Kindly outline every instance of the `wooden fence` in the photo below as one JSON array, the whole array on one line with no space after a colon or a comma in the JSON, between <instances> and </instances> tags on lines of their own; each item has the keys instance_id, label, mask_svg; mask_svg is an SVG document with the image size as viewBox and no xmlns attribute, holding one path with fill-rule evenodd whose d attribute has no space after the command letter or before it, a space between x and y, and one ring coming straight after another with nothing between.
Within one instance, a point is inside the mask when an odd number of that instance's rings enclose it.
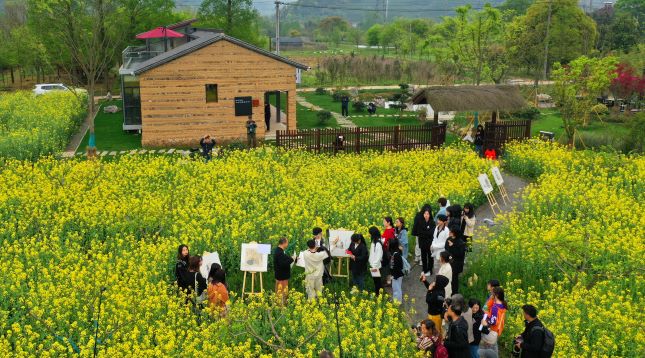
<instances>
[{"instance_id":1,"label":"wooden fence","mask_svg":"<svg viewBox=\"0 0 645 358\"><path fill-rule=\"evenodd\" d=\"M505 143L515 140L529 139L531 135L531 120L515 120L513 121L486 122L484 129L484 150L491 147L495 149L497 153L500 153Z\"/></svg>"},{"instance_id":2,"label":"wooden fence","mask_svg":"<svg viewBox=\"0 0 645 358\"><path fill-rule=\"evenodd\" d=\"M302 149L322 153L330 153L345 152L358 153L369 150L384 150L399 151L413 149L438 148L445 142L446 132L445 124L437 126L428 123L428 125L384 127L369 127L322 129L292 130L276 131L276 140L277 146L289 149Z\"/></svg>"}]
</instances>

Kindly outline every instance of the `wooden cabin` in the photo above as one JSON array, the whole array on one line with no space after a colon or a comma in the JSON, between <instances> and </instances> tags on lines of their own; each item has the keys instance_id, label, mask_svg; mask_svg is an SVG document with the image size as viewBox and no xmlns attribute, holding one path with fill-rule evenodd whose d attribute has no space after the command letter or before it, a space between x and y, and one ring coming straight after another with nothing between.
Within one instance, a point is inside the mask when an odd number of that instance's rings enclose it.
<instances>
[{"instance_id":1,"label":"wooden cabin","mask_svg":"<svg viewBox=\"0 0 645 358\"><path fill-rule=\"evenodd\" d=\"M127 48L124 52L124 61L120 71L124 104L124 130L140 130L142 135L142 145L148 147L193 146L206 134L213 136L218 143L245 140L247 116L252 115L258 126L257 135L259 140L267 134L264 117L265 105L273 95L278 110L273 110L274 123L271 129L296 129L296 85L299 80L301 70L308 70L307 66L277 55L217 31L191 28L192 20L167 27L185 35L185 39L163 39L163 45L147 42L145 47ZM286 108L280 108L280 96L286 96Z\"/></svg>"}]
</instances>

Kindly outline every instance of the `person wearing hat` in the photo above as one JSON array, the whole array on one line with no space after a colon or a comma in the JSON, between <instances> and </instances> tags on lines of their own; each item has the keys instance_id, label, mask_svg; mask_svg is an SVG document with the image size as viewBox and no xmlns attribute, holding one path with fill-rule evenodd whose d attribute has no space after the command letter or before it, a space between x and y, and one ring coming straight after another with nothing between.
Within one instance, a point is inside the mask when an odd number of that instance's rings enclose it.
<instances>
[{"instance_id":1,"label":"person wearing hat","mask_svg":"<svg viewBox=\"0 0 645 358\"><path fill-rule=\"evenodd\" d=\"M428 318L434 322L437 330L438 330L440 335L442 330L442 316L444 308L443 306L446 295L445 294L445 289L449 282L448 278L441 275L437 275L434 282L429 283L425 274L421 274L420 279L421 281L427 289L426 296L426 302L428 306Z\"/></svg>"},{"instance_id":2,"label":"person wearing hat","mask_svg":"<svg viewBox=\"0 0 645 358\"><path fill-rule=\"evenodd\" d=\"M320 251L316 248L314 240L309 240L307 243L308 250L305 251L303 255L305 267L305 286L308 299L313 300L319 295L322 290L323 284L324 265L323 261L330 256L326 250Z\"/></svg>"}]
</instances>

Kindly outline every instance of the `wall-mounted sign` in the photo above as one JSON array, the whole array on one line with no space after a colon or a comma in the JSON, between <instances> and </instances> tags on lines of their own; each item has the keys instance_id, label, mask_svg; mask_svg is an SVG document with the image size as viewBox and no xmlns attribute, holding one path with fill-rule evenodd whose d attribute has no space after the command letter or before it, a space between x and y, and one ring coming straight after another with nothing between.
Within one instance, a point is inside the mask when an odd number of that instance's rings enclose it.
<instances>
[{"instance_id":1,"label":"wall-mounted sign","mask_svg":"<svg viewBox=\"0 0 645 358\"><path fill-rule=\"evenodd\" d=\"M235 116L247 116L252 115L252 98L253 97L250 96L246 97L235 97L234 102L235 100Z\"/></svg>"}]
</instances>

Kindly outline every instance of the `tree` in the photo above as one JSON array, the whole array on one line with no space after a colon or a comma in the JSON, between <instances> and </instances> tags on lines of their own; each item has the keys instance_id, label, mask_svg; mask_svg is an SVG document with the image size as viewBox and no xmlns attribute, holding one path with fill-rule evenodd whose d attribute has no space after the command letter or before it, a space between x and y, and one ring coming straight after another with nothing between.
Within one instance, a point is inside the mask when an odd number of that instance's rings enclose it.
<instances>
[{"instance_id":1,"label":"tree","mask_svg":"<svg viewBox=\"0 0 645 358\"><path fill-rule=\"evenodd\" d=\"M602 53L606 53L610 51L617 50L627 51L639 41L639 33L638 20L628 12L620 11L616 11L609 5L595 11L592 15L597 24L598 36L597 49Z\"/></svg>"},{"instance_id":2,"label":"tree","mask_svg":"<svg viewBox=\"0 0 645 358\"><path fill-rule=\"evenodd\" d=\"M356 28L350 28L347 34L348 39L357 47L358 47L363 39L363 33L360 29Z\"/></svg>"},{"instance_id":3,"label":"tree","mask_svg":"<svg viewBox=\"0 0 645 358\"><path fill-rule=\"evenodd\" d=\"M516 16L520 16L525 14L527 10L534 2L534 0L507 0L499 6L497 8L505 13L505 18L510 20Z\"/></svg>"},{"instance_id":4,"label":"tree","mask_svg":"<svg viewBox=\"0 0 645 358\"><path fill-rule=\"evenodd\" d=\"M337 16L331 16L322 19L319 23L317 28L319 36L327 41L332 43L336 46L338 46L342 40L343 41L349 30L351 26L344 18Z\"/></svg>"},{"instance_id":5,"label":"tree","mask_svg":"<svg viewBox=\"0 0 645 358\"><path fill-rule=\"evenodd\" d=\"M544 74L545 62L546 60L546 75L552 63L557 62L565 64L580 56L590 54L594 47L597 38L595 22L579 8L576 0L549 0L545 1L537 1L529 7L526 15L515 18L509 26L507 34L507 42L509 53L509 57L516 68L524 68L534 75L536 83Z\"/></svg>"},{"instance_id":6,"label":"tree","mask_svg":"<svg viewBox=\"0 0 645 358\"><path fill-rule=\"evenodd\" d=\"M473 74L475 84L480 85L483 73L490 73L491 60L497 72L503 75L504 71L499 71L500 61L505 51L503 47L498 45L504 29L500 11L487 4L482 11L472 11L471 5L456 8L457 16L444 18L444 35L448 46L452 54L467 70Z\"/></svg>"},{"instance_id":7,"label":"tree","mask_svg":"<svg viewBox=\"0 0 645 358\"><path fill-rule=\"evenodd\" d=\"M635 95L641 97L645 94L645 74L639 76L634 68L628 64L624 63L619 63L615 70L616 76L611 83L611 91L614 95L615 98L620 98L629 99Z\"/></svg>"},{"instance_id":8,"label":"tree","mask_svg":"<svg viewBox=\"0 0 645 358\"><path fill-rule=\"evenodd\" d=\"M198 13L200 21L200 25L221 29L227 34L258 46L263 46L267 40L260 35L259 28L260 17L258 11L254 9L252 0L204 0L201 4Z\"/></svg>"},{"instance_id":9,"label":"tree","mask_svg":"<svg viewBox=\"0 0 645 358\"><path fill-rule=\"evenodd\" d=\"M618 0L615 5L618 12L628 13L634 17L638 22L639 26L638 35L641 40L645 37L645 1L641 0Z\"/></svg>"},{"instance_id":10,"label":"tree","mask_svg":"<svg viewBox=\"0 0 645 358\"><path fill-rule=\"evenodd\" d=\"M596 102L596 98L604 91L608 89L616 75L615 69L618 62L615 57L595 58L590 58L582 56L564 66L559 63L554 64L553 78L555 83L556 99L561 111L565 131L569 145L573 146L576 131L581 126L585 126L589 123L592 112L592 108Z\"/></svg>"},{"instance_id":11,"label":"tree","mask_svg":"<svg viewBox=\"0 0 645 358\"><path fill-rule=\"evenodd\" d=\"M367 42L369 46L378 46L380 43L380 39L381 33L383 29L383 26L379 24L375 24L367 30L366 36L367 38Z\"/></svg>"}]
</instances>

